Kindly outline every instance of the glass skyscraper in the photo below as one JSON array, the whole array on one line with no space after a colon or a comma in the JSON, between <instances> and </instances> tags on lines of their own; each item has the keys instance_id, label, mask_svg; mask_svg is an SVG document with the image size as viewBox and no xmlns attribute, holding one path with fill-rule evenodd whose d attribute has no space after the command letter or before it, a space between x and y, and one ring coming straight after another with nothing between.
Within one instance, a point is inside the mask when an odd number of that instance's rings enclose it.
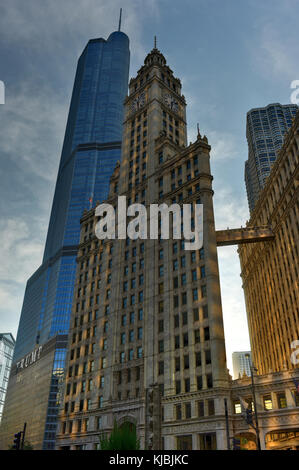
<instances>
[{"instance_id":1,"label":"glass skyscraper","mask_svg":"<svg viewBox=\"0 0 299 470\"><path fill-rule=\"evenodd\" d=\"M273 165L283 144L284 135L290 128L298 108L296 104L284 105L276 103L262 108L255 108L250 110L247 114L247 122L246 133L248 144L248 159L245 163L245 179L248 201L250 212L252 212L262 189Z\"/></svg>"},{"instance_id":2,"label":"glass skyscraper","mask_svg":"<svg viewBox=\"0 0 299 470\"><path fill-rule=\"evenodd\" d=\"M50 219L42 264L27 282L16 342L13 361L15 363L28 354L38 345L42 345L56 335L68 334L75 278L77 249L80 235L80 219L85 209L90 209L96 202L106 199L108 195L110 177L117 162L121 157L121 147L123 116L123 103L128 91L128 81L130 54L128 36L120 31L111 33L107 41L101 38L90 40L79 58L69 112ZM61 368L63 350L58 353ZM43 448L51 448L51 442Z\"/></svg>"}]
</instances>

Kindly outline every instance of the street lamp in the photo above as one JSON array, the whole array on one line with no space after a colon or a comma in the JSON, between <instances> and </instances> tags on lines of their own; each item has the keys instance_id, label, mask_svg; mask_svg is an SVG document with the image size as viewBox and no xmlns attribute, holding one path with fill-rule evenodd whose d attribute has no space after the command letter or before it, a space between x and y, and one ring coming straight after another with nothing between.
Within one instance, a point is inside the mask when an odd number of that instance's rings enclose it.
<instances>
[{"instance_id":1,"label":"street lamp","mask_svg":"<svg viewBox=\"0 0 299 470\"><path fill-rule=\"evenodd\" d=\"M255 368L251 362L249 354L245 354L245 356L248 360L249 365L251 373L251 378L252 390L254 406L255 418L255 427L257 444L258 450L261 450L260 436L259 432L258 417L256 399L255 391L254 374L257 370L257 368Z\"/></svg>"}]
</instances>

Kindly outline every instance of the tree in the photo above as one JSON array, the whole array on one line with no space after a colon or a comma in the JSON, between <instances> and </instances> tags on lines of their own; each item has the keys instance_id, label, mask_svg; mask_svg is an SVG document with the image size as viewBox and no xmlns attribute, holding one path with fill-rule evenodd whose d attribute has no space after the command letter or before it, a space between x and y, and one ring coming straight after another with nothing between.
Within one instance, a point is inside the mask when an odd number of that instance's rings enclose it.
<instances>
[{"instance_id":1,"label":"tree","mask_svg":"<svg viewBox=\"0 0 299 470\"><path fill-rule=\"evenodd\" d=\"M116 422L114 422L114 427L109 437L106 435L99 435L100 442L100 446L101 450L140 450L140 443L137 438L136 431L136 427L131 425L130 423L124 423L122 426L118 427Z\"/></svg>"},{"instance_id":2,"label":"tree","mask_svg":"<svg viewBox=\"0 0 299 470\"><path fill-rule=\"evenodd\" d=\"M24 444L22 451L23 450L34 450L34 448L30 442L29 441L25 441ZM15 450L12 445L8 447L8 450Z\"/></svg>"}]
</instances>

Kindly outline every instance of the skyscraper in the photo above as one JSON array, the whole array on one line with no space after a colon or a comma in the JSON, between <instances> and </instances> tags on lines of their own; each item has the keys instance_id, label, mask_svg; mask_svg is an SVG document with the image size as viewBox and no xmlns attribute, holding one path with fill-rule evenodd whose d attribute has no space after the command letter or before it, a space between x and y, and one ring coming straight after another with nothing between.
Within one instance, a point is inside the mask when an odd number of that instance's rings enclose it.
<instances>
[{"instance_id":1,"label":"skyscraper","mask_svg":"<svg viewBox=\"0 0 299 470\"><path fill-rule=\"evenodd\" d=\"M298 207L299 195L299 111L290 129L285 137L283 146L272 169L249 220L248 225L257 227L270 224L275 236L273 241L240 245L238 251L240 256L241 274L245 298L252 355L254 365L260 374L294 369L298 368L296 353L297 347L296 342L299 337L299 295L298 291L299 265L299 211Z\"/></svg>"},{"instance_id":2,"label":"skyscraper","mask_svg":"<svg viewBox=\"0 0 299 470\"><path fill-rule=\"evenodd\" d=\"M251 362L251 352L249 351L240 351L236 352L232 352L232 359L233 369L234 379L238 379L238 378L243 376L244 372L248 377L251 375L250 366Z\"/></svg>"},{"instance_id":3,"label":"skyscraper","mask_svg":"<svg viewBox=\"0 0 299 470\"><path fill-rule=\"evenodd\" d=\"M69 112L59 168L42 265L28 280L19 325L14 356L14 364L35 349L36 345L43 345L56 335L64 335L68 333L76 266L76 257L80 234L80 218L84 209L92 207L95 202L105 199L108 194L109 180L116 162L120 159L123 115L123 102L127 94L130 52L128 38L121 30L111 33L107 41L101 38L90 40L79 58ZM53 448L53 438L44 447Z\"/></svg>"},{"instance_id":4,"label":"skyscraper","mask_svg":"<svg viewBox=\"0 0 299 470\"><path fill-rule=\"evenodd\" d=\"M111 182L108 203L116 207L119 195L126 196L128 205L136 201L149 209L150 204L177 204L179 213L183 203L191 203L194 212L197 204L203 204L203 249L186 250L184 239L142 239L98 240L95 235L96 216L93 209L83 214L77 273L68 349L64 402L61 412L61 426L57 442L57 448L93 449L99 446L98 433L111 431L115 419L120 426L126 422L136 427L142 448L164 449L205 449L226 448L226 434L224 398L230 396L226 363L213 205L212 177L210 171L208 138L199 134L196 141L187 147L186 106L179 79L175 77L162 53L155 47L147 56L136 77L130 81L129 95L125 103L125 115L121 164L116 167Z\"/></svg>"},{"instance_id":5,"label":"skyscraper","mask_svg":"<svg viewBox=\"0 0 299 470\"><path fill-rule=\"evenodd\" d=\"M254 209L256 202L274 163L282 146L285 134L291 126L294 117L298 109L297 105L293 104L287 105L283 105L276 103L262 108L255 108L250 110L247 114L247 120L246 133L248 145L248 159L245 163L245 181L250 212Z\"/></svg>"}]
</instances>

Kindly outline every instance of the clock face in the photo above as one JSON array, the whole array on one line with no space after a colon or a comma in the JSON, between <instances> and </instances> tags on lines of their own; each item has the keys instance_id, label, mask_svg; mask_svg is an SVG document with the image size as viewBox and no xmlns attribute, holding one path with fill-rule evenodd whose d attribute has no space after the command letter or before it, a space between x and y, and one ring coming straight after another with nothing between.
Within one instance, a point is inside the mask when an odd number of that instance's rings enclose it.
<instances>
[{"instance_id":1,"label":"clock face","mask_svg":"<svg viewBox=\"0 0 299 470\"><path fill-rule=\"evenodd\" d=\"M134 99L131 105L131 109L133 113L134 112L138 110L142 107L144 106L145 102L145 93L143 92Z\"/></svg>"},{"instance_id":2,"label":"clock face","mask_svg":"<svg viewBox=\"0 0 299 470\"><path fill-rule=\"evenodd\" d=\"M168 107L174 111L174 112L178 112L179 108L178 101L177 103L176 99L169 94L165 94L164 97L164 101Z\"/></svg>"}]
</instances>

